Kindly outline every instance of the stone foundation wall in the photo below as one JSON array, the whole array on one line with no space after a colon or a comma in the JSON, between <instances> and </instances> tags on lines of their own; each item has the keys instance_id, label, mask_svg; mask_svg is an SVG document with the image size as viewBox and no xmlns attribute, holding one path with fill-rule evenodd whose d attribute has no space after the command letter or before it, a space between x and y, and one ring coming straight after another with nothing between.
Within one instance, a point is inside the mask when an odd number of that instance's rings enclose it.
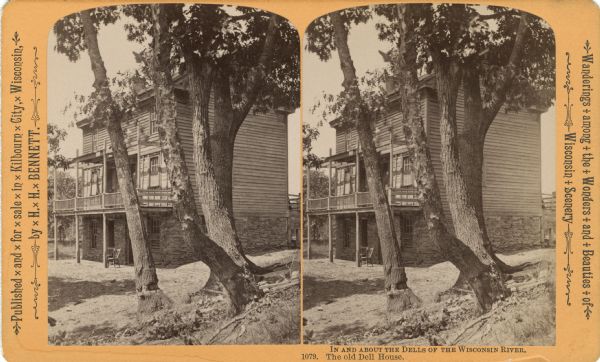
<instances>
[{"instance_id":1,"label":"stone foundation wall","mask_svg":"<svg viewBox=\"0 0 600 362\"><path fill-rule=\"evenodd\" d=\"M241 216L235 218L236 226L245 252L252 253L272 250L284 247L288 247L287 217L249 216Z\"/></svg>"},{"instance_id":2,"label":"stone foundation wall","mask_svg":"<svg viewBox=\"0 0 600 362\"><path fill-rule=\"evenodd\" d=\"M502 253L513 252L542 246L541 221L540 216L519 216L491 215L486 218L487 228L495 250ZM435 243L431 240L424 220L419 213L408 213L403 214L411 218L413 225L413 233L412 244L402 243L402 250L405 266L426 266L445 261ZM346 260L355 260L355 217L352 213L348 215L335 215L333 220L334 228L334 234L335 258ZM361 215L361 219L368 218L367 238L369 246L374 248L373 261L382 263L380 247L374 215ZM395 220L397 231L401 236L400 214L395 214ZM344 246L344 237L349 237L349 242ZM337 227L342 224L344 227Z\"/></svg>"},{"instance_id":3,"label":"stone foundation wall","mask_svg":"<svg viewBox=\"0 0 600 362\"><path fill-rule=\"evenodd\" d=\"M518 216L492 215L486 217L486 224L494 249L499 252L511 252L533 248L542 247L541 220L541 216Z\"/></svg>"},{"instance_id":4,"label":"stone foundation wall","mask_svg":"<svg viewBox=\"0 0 600 362\"><path fill-rule=\"evenodd\" d=\"M430 237L424 218L419 214L414 218L413 229L413 241L415 248L414 252L412 254L406 255L406 262L407 266L427 266L445 261L440 252L438 247Z\"/></svg>"},{"instance_id":5,"label":"stone foundation wall","mask_svg":"<svg viewBox=\"0 0 600 362\"><path fill-rule=\"evenodd\" d=\"M241 217L236 219L236 224L245 251L249 253L272 250L289 246L287 223L287 217L256 217ZM175 267L195 261L192 247L187 245L183 240L179 222L171 211L160 213L144 213L144 217L150 216L160 220L160 233L158 242L152 245L152 255L156 265L162 267ZM102 217L98 215L82 216L80 224L80 239L83 259L101 262L103 256ZM119 259L122 265L128 265L130 249L128 243L126 219L124 215L109 215L106 220L114 222L114 248L121 248ZM96 248L92 247L91 241L92 219L97 222L96 235Z\"/></svg>"},{"instance_id":6,"label":"stone foundation wall","mask_svg":"<svg viewBox=\"0 0 600 362\"><path fill-rule=\"evenodd\" d=\"M186 244L183 239L180 225L178 220L173 214L169 213L164 215L161 219L159 249L152 252L156 254L157 264L166 267L174 267L189 263L194 261L194 253L192 247Z\"/></svg>"}]
</instances>

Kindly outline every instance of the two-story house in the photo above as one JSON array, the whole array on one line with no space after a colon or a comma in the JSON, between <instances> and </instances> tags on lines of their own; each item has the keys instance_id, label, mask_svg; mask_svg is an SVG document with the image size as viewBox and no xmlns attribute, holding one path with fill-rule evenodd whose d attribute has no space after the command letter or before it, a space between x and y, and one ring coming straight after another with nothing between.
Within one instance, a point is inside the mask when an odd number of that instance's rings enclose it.
<instances>
[{"instance_id":1,"label":"two-story house","mask_svg":"<svg viewBox=\"0 0 600 362\"><path fill-rule=\"evenodd\" d=\"M287 117L290 112L277 110L266 113L249 114L236 138L234 154L233 185L234 218L245 250L250 252L288 245L290 231L295 229L291 224L288 197L288 170ZM87 260L104 261L113 250L119 249L121 264L131 264L133 259L122 201L118 186L114 161L106 129L91 127L89 120L82 120L76 124L83 134L82 150L73 161L77 182L76 198L54 201L54 210L59 226L61 217L75 217L75 240L77 256ZM180 227L172 211L169 182L155 121L153 90L145 90L139 94L139 107L135 115L121 122L129 154L129 160L153 255L157 265L179 265L189 261L192 254L186 247L180 235ZM193 158L192 113L184 78L178 80L176 92L177 106L177 125L193 187L196 191L196 203L201 214Z\"/></svg>"},{"instance_id":2,"label":"two-story house","mask_svg":"<svg viewBox=\"0 0 600 362\"><path fill-rule=\"evenodd\" d=\"M496 250L505 252L541 244L542 237L541 148L540 110L533 109L516 112L500 112L490 128L486 139L484 153L483 188L484 213L489 234ZM309 189L306 204L306 217L327 217L330 225L329 240L330 255L335 258L358 261L362 248L373 247L373 260L381 262L381 254L372 204L368 192L365 172L356 131L353 127L343 129L338 121L333 121L330 125L336 129L335 152L326 159L331 186L331 196L323 198L312 198ZM375 140L383 170L382 176L394 214L397 230L400 235L402 252L407 265L424 265L444 260L434 243L430 240L417 198L416 185L411 169L411 162L402 130L398 97L389 86L390 103L387 116L376 121L375 130ZM423 114L433 163L449 227L453 228L444 185L440 154L439 106L437 102L434 79L430 76L424 78L420 89ZM458 126L460 131L464 114L462 92L457 105ZM309 246L311 235L310 230L306 230Z\"/></svg>"}]
</instances>

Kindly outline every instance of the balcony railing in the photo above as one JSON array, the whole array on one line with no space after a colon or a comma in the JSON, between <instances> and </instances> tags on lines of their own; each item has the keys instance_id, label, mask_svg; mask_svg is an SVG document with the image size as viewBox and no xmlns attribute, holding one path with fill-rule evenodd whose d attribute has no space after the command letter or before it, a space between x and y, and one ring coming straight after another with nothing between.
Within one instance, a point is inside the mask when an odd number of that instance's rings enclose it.
<instances>
[{"instance_id":1,"label":"balcony railing","mask_svg":"<svg viewBox=\"0 0 600 362\"><path fill-rule=\"evenodd\" d=\"M352 209L357 209L372 208L372 201L368 192L360 192L352 194L312 199L307 199L307 211L332 211ZM392 206L417 207L419 206L416 188L401 188L388 190L388 196Z\"/></svg>"},{"instance_id":2,"label":"balcony railing","mask_svg":"<svg viewBox=\"0 0 600 362\"><path fill-rule=\"evenodd\" d=\"M109 209L116 209L123 208L123 201L120 193L105 193L91 196L80 197L62 200L55 200L54 204L55 212L91 211L99 211ZM144 190L137 190L141 207L172 207L171 190Z\"/></svg>"}]
</instances>

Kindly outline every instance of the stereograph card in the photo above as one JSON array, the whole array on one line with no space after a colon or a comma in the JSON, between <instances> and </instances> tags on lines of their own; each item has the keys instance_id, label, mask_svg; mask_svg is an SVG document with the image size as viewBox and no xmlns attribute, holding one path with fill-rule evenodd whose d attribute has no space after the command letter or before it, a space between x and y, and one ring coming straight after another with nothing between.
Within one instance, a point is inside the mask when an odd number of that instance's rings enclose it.
<instances>
[{"instance_id":1,"label":"stereograph card","mask_svg":"<svg viewBox=\"0 0 600 362\"><path fill-rule=\"evenodd\" d=\"M9 1L2 11L2 348L7 361L87 361L594 361L600 358L600 287L598 182L598 67L594 57L600 44L600 11L592 1L379 2L375 1L228 1L155 3L148 1Z\"/></svg>"}]
</instances>

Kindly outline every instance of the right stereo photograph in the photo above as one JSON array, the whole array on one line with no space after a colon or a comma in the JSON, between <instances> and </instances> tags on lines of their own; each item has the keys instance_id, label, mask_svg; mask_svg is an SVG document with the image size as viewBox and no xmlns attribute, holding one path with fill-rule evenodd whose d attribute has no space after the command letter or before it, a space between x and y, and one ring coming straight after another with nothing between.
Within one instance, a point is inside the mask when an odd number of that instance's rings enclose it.
<instances>
[{"instance_id":1,"label":"right stereo photograph","mask_svg":"<svg viewBox=\"0 0 600 362\"><path fill-rule=\"evenodd\" d=\"M350 8L327 14L312 22L305 33L303 54L304 168L303 193L303 276L304 344L408 345L431 345L526 346L555 344L555 104L555 40L553 31L543 19L511 7L451 4L392 4Z\"/></svg>"}]
</instances>

